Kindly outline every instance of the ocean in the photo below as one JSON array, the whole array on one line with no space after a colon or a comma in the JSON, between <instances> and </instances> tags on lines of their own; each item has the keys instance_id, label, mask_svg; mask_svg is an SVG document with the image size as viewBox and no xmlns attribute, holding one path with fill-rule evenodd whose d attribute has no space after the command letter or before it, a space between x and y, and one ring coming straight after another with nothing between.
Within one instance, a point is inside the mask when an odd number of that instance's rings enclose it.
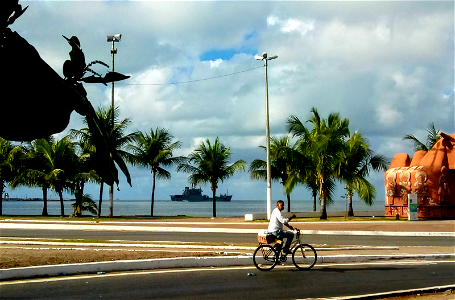
<instances>
[{"instance_id":1,"label":"ocean","mask_svg":"<svg viewBox=\"0 0 455 300\"><path fill-rule=\"evenodd\" d=\"M156 200L154 206L154 216L174 216L181 215L201 217L212 217L212 202L181 202L166 200ZM242 217L246 214L255 213L266 213L266 200L233 200L230 202L217 202L217 217ZM150 215L151 200L114 200L114 216L146 216ZM3 201L3 215L41 215L43 206L43 201ZM384 211L384 201L376 201L371 207L360 201L353 201L353 205L354 211ZM296 212L301 212L312 211L313 207L312 201L308 200L291 200L291 211ZM60 201L48 201L48 214L57 216L60 215ZM328 211L347 211L347 206L346 201L336 201L327 208ZM101 216L108 216L109 199L103 199ZM64 201L65 214L70 215L73 211L71 205L73 201ZM320 210L319 204L316 211Z\"/></svg>"}]
</instances>

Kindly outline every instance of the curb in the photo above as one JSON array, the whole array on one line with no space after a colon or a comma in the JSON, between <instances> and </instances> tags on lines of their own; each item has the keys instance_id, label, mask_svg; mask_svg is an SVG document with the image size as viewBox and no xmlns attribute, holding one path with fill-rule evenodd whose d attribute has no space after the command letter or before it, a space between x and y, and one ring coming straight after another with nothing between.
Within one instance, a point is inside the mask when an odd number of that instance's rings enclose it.
<instances>
[{"instance_id":1,"label":"curb","mask_svg":"<svg viewBox=\"0 0 455 300\"><path fill-rule=\"evenodd\" d=\"M0 270L0 280L21 279L35 277L44 277L61 276L91 273L140 270L164 269L179 268L208 267L240 266L241 265L253 265L252 256L239 256L235 257L197 257L175 258L152 259L140 260L128 260L101 262L74 264L67 264L43 266L37 266L21 268L4 269Z\"/></svg>"},{"instance_id":2,"label":"curb","mask_svg":"<svg viewBox=\"0 0 455 300\"><path fill-rule=\"evenodd\" d=\"M238 256L234 257L198 257L176 258L151 259L143 260L129 260L102 262L75 264L69 264L42 266L37 266L21 268L0 269L0 280L22 279L36 277L45 277L62 276L89 273L98 273L103 274L107 272L141 270L162 269L181 268L208 267L243 266L253 266L252 256ZM394 260L444 260L455 259L455 254L431 254L421 255L416 255L348 255L328 256L318 257L317 264L332 263L364 262Z\"/></svg>"}]
</instances>

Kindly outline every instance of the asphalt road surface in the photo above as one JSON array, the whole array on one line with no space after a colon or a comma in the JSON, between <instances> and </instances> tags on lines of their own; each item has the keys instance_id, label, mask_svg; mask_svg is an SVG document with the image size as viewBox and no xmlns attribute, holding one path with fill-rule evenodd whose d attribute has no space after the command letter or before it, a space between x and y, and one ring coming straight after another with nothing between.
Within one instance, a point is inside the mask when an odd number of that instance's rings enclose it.
<instances>
[{"instance_id":1,"label":"asphalt road surface","mask_svg":"<svg viewBox=\"0 0 455 300\"><path fill-rule=\"evenodd\" d=\"M252 267L228 268L185 269L131 272L28 280L4 283L0 284L0 299L166 299L285 299L318 298L350 296L455 284L455 262L406 262L395 263L325 265L315 266L312 270L299 271L292 266L287 267L279 266L269 272L262 272ZM247 275L254 272L254 276Z\"/></svg>"},{"instance_id":2,"label":"asphalt road surface","mask_svg":"<svg viewBox=\"0 0 455 300\"><path fill-rule=\"evenodd\" d=\"M5 237L40 238L57 239L75 239L98 240L114 240L137 241L174 241L207 243L228 243L232 244L249 243L256 243L257 239L257 234L220 233L164 232L124 231L85 231L71 230L19 229L1 229L0 236ZM380 246L443 246L454 247L454 237L437 237L433 236L427 237L413 237L371 236L316 235L303 235L302 242L310 244L351 245Z\"/></svg>"}]
</instances>

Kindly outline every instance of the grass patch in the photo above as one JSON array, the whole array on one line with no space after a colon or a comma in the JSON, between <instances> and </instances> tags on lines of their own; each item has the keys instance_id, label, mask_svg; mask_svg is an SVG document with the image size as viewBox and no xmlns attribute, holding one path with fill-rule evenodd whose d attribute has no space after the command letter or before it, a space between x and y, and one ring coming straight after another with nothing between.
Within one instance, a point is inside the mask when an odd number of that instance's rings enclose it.
<instances>
[{"instance_id":1,"label":"grass patch","mask_svg":"<svg viewBox=\"0 0 455 300\"><path fill-rule=\"evenodd\" d=\"M241 247L246 246L248 247L257 245L257 242L247 243L231 243L221 242L217 243L199 242L172 242L150 241L144 241L114 240L102 240L80 239L63 239L41 238L18 238L0 237L0 241L25 241L31 244L35 242L44 243L76 243L99 244L117 244L124 245L128 244L149 245L157 245L164 246L169 245L192 246L239 246Z\"/></svg>"},{"instance_id":2,"label":"grass patch","mask_svg":"<svg viewBox=\"0 0 455 300\"><path fill-rule=\"evenodd\" d=\"M47 221L45 220L53 221L57 220L76 221L126 221L124 220L133 221L161 220L172 219L172 220L179 219L192 219L196 218L201 219L212 219L209 217L196 217L183 215L171 216L153 216L155 217L147 216L123 216L105 217L103 216L99 218L91 216L71 217L67 216L63 217L57 216L51 216L29 215L24 215L20 216L14 215L4 215L0 216L0 220L32 220Z\"/></svg>"}]
</instances>

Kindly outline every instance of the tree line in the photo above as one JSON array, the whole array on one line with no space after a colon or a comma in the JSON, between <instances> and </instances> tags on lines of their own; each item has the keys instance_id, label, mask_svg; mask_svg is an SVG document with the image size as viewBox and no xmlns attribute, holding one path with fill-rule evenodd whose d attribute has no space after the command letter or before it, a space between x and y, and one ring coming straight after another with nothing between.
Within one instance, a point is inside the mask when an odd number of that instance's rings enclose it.
<instances>
[{"instance_id":1,"label":"tree line","mask_svg":"<svg viewBox=\"0 0 455 300\"><path fill-rule=\"evenodd\" d=\"M375 188L368 182L367 177L371 171L385 171L389 164L383 156L374 154L365 138L358 131L351 133L349 129L349 120L341 117L338 113L330 113L327 119L322 119L316 108L312 108L310 118L304 122L294 115L289 116L286 122L288 133L281 137L272 137L270 151L272 170L272 179L281 183L287 196L289 212L291 204L290 194L297 185L303 185L312 191L313 199L313 210L316 211L316 204L319 196L321 211L321 219L327 219L327 204L331 204L337 181L344 183L349 203L349 215L353 215L352 198L355 193L367 204L372 204L376 194ZM17 145L0 137L0 191L3 199L3 189L7 183L11 189L23 186L42 188L43 196L43 208L42 215L47 215L47 191L53 189L59 196L61 210L60 215L65 216L63 201L63 192L67 191L74 195L75 201L72 205L73 211L71 215L78 217L85 211L100 217L103 191L104 187L103 174L117 170L105 170L106 151L97 151L95 141L97 137L90 128L85 117L84 124L87 126L79 130L70 130L68 135L58 140L52 137L38 139ZM167 129L158 127L147 132L138 131L128 134L124 133L132 121L127 118L120 121L118 108L106 108L100 107L96 112L98 118L104 124L109 147L110 159L115 156L117 165L131 183L126 163L150 169L152 178L151 197L151 217L154 213L156 179L171 179L170 167L175 166L177 171L189 173L189 183L196 185L206 183L210 184L213 195L213 216L216 217L216 192L219 181L224 181L240 170L245 170L246 163L243 159L230 164L232 150L220 142L218 136L214 141L206 140L202 142L187 157L174 155L175 150L179 149L182 145L180 141L174 141L174 137ZM252 179L266 180L266 161L256 159L250 165L248 170ZM100 191L98 204L88 195L84 194L84 187L88 182L100 184ZM110 194L109 216L113 217L113 195L114 183L109 184ZM2 209L0 200L0 215Z\"/></svg>"}]
</instances>

